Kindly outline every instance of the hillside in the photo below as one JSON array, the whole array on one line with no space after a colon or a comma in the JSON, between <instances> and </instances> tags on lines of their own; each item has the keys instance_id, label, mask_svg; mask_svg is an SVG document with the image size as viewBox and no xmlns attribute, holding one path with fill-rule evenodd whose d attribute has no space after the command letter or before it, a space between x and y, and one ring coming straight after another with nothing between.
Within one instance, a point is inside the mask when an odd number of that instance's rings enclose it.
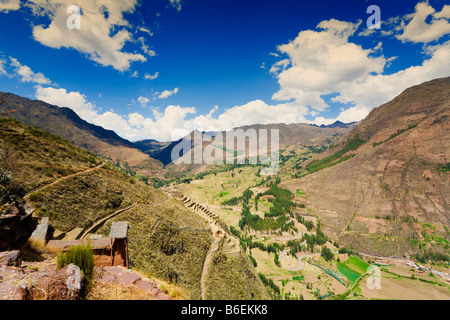
<instances>
[{"instance_id":1,"label":"hillside","mask_svg":"<svg viewBox=\"0 0 450 320\"><path fill-rule=\"evenodd\" d=\"M70 141L79 147L100 155L111 158L115 162L127 163L132 167L142 167L149 170L158 170L163 168L162 164L134 147L132 143L127 140L120 137L113 131L89 123L80 118L75 112L68 108L62 108L37 100L32 100L15 95L7 92L2 106L2 110L9 111L16 110L7 116L16 119L28 125L37 127L66 139Z\"/></svg>"},{"instance_id":2,"label":"hillside","mask_svg":"<svg viewBox=\"0 0 450 320\"><path fill-rule=\"evenodd\" d=\"M28 126L13 119L3 118L0 121L0 138L3 150L8 150L9 159L14 159L15 166L9 168L9 174L15 185L20 185L18 196L24 196L28 204L32 204L35 209L33 216L37 218L45 216L50 218L50 222L56 230L54 236L58 239L75 239L101 219L107 220L92 231L107 236L113 220L127 220L130 225L128 244L131 267L147 275L176 285L185 291L183 296L188 299L201 299L200 280L206 255L210 247L212 239L211 231L205 220L188 210L181 201L172 199L161 192L121 172L111 165L104 163L92 153L77 147L68 141L40 129ZM259 282L254 281L249 290L255 290L255 297L263 297L265 290ZM231 268L248 272L248 267L243 268L236 262L224 268ZM245 297L254 293L245 291ZM122 212L110 219L116 212Z\"/></svg>"},{"instance_id":3,"label":"hillside","mask_svg":"<svg viewBox=\"0 0 450 320\"><path fill-rule=\"evenodd\" d=\"M324 230L334 238L361 251L375 254L400 256L417 253L424 254L428 251L448 252L450 213L449 155L450 145L450 78L443 78L421 84L408 89L391 101L375 109L360 123L337 142L334 147L304 163L304 168L298 172L300 179L287 179L281 183L293 191L300 189L306 194L306 200L324 223Z\"/></svg>"}]
</instances>

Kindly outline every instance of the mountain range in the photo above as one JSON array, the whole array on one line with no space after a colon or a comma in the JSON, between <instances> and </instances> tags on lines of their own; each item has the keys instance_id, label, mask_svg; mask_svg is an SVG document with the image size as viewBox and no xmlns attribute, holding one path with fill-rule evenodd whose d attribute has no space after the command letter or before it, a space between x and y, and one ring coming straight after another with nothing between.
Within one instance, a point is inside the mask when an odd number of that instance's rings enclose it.
<instances>
[{"instance_id":1,"label":"mountain range","mask_svg":"<svg viewBox=\"0 0 450 320\"><path fill-rule=\"evenodd\" d=\"M9 93L5 93L5 97L2 107L5 112L15 111L7 115L28 125L37 127L66 139L70 141L79 147L90 151L96 154L102 155L122 164L126 162L130 167L144 167L148 169L162 169L162 164L158 161L153 159L144 153L134 147L132 143L116 134L115 132L90 123L80 118L72 109L53 105L37 100L32 100ZM0 93L3 97L4 93Z\"/></svg>"}]
</instances>

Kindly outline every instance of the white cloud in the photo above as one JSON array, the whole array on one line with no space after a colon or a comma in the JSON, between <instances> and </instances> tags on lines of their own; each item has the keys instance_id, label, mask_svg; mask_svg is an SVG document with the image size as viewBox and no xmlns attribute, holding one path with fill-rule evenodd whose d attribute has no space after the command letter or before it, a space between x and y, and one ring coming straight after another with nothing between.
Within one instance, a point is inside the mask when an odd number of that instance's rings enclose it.
<instances>
[{"instance_id":1,"label":"white cloud","mask_svg":"<svg viewBox=\"0 0 450 320\"><path fill-rule=\"evenodd\" d=\"M146 33L151 36L153 36L153 33L148 29L144 27L139 27L138 30L142 32Z\"/></svg>"},{"instance_id":2,"label":"white cloud","mask_svg":"<svg viewBox=\"0 0 450 320\"><path fill-rule=\"evenodd\" d=\"M218 107L216 106L206 115L201 115L196 117L192 120L190 120L189 127L193 128L193 122L201 122L203 129L208 131L221 130L228 130L237 127L246 125L257 124L284 123L292 123L307 122L304 117L308 112L308 108L291 102L289 103L282 103L275 105L270 105L260 100L255 100L246 104L227 109L216 118L213 118L213 114L217 111Z\"/></svg>"},{"instance_id":3,"label":"white cloud","mask_svg":"<svg viewBox=\"0 0 450 320\"><path fill-rule=\"evenodd\" d=\"M364 118L374 107L378 107L384 103L389 101L399 94L407 88L436 78L447 77L450 69L450 41L440 45L433 46L427 48L428 58L424 60L422 64L417 66L413 66L395 73L387 75L380 74L374 75L369 75L357 81L350 83L340 91L340 95L334 98L335 101L354 104L355 105L341 112L336 119L330 120L333 122L337 120L344 122L358 121Z\"/></svg>"},{"instance_id":4,"label":"white cloud","mask_svg":"<svg viewBox=\"0 0 450 320\"><path fill-rule=\"evenodd\" d=\"M273 74L277 74L280 70L285 70L290 63L290 60L288 59L284 59L277 62L273 65L269 71L269 73Z\"/></svg>"},{"instance_id":5,"label":"white cloud","mask_svg":"<svg viewBox=\"0 0 450 320\"><path fill-rule=\"evenodd\" d=\"M259 99L240 106L236 106L226 110L215 118L213 117L219 106L215 106L205 115L198 115L195 107L186 107L171 105L167 106L163 112L159 112L157 108L152 109L154 119L146 117L139 113L135 112L122 116L112 111L101 113L100 109L93 103L88 101L86 96L78 92L70 92L62 88L43 87L39 85L36 89L35 98L51 104L70 108L74 111L83 119L89 122L117 132L120 136L132 140L146 139L151 138L162 141L177 140L193 130L195 123L201 123L204 130L225 130L244 125L255 124L307 122L302 116L308 112L307 108L291 103L269 105ZM138 97L139 103L148 103L150 99L143 97ZM196 115L192 118L187 121L187 115Z\"/></svg>"},{"instance_id":6,"label":"white cloud","mask_svg":"<svg viewBox=\"0 0 450 320\"><path fill-rule=\"evenodd\" d=\"M366 28L366 29L359 33L358 36L367 36L372 35L376 33L376 31L377 30L373 29Z\"/></svg>"},{"instance_id":7,"label":"white cloud","mask_svg":"<svg viewBox=\"0 0 450 320\"><path fill-rule=\"evenodd\" d=\"M146 54L151 57L157 56L155 51L150 49L149 47L145 42L145 38L143 37L139 37L138 40L141 44L141 48L145 54Z\"/></svg>"},{"instance_id":8,"label":"white cloud","mask_svg":"<svg viewBox=\"0 0 450 320\"><path fill-rule=\"evenodd\" d=\"M142 54L123 52L124 44L133 40L131 34L127 29L131 27L128 21L124 18L122 14L133 12L138 0L99 0L95 1L85 0L76 1L82 12L80 29L68 30L67 25L67 20L70 16L67 12L67 8L73 4L73 0L31 0L27 4L35 15L46 15L52 20L48 26L40 25L33 26L33 36L35 40L46 46L58 49L63 47L72 48L86 55L92 60L104 66L111 66L120 71L128 70L131 63L136 61L143 62L147 60Z\"/></svg>"},{"instance_id":9,"label":"white cloud","mask_svg":"<svg viewBox=\"0 0 450 320\"><path fill-rule=\"evenodd\" d=\"M383 71L386 60L383 56L375 57L370 56L374 51L370 49L364 49L360 46L348 41L349 36L354 34L360 23L350 23L332 19L328 21L322 21L317 27L322 31L315 31L309 30L300 32L297 38L287 44L278 46L278 51L282 54L287 55L291 66L277 75L280 90L272 96L274 100L288 101L292 99L296 100L299 104L311 106L315 110L322 111L328 107L321 96L335 92L339 92L348 84L359 80L372 73L379 73ZM281 60L283 66L288 66L287 62Z\"/></svg>"},{"instance_id":10,"label":"white cloud","mask_svg":"<svg viewBox=\"0 0 450 320\"><path fill-rule=\"evenodd\" d=\"M436 13L435 9L426 2L421 2L416 5L414 14L407 17L408 18L413 17L406 26L403 20L400 28L403 29L403 33L395 37L404 42L408 41L416 43L428 43L437 40L450 33L450 5L444 6L441 12ZM428 24L426 20L431 16L431 20Z\"/></svg>"},{"instance_id":11,"label":"white cloud","mask_svg":"<svg viewBox=\"0 0 450 320\"><path fill-rule=\"evenodd\" d=\"M37 99L41 100L60 107L68 107L74 111L83 119L89 122L107 129L113 130L121 136L127 138L132 138L138 134L139 129L133 127L126 118L111 111L100 113L94 103L87 101L86 96L78 92L69 92L65 89L61 88L57 88L37 86L35 95Z\"/></svg>"},{"instance_id":12,"label":"white cloud","mask_svg":"<svg viewBox=\"0 0 450 320\"><path fill-rule=\"evenodd\" d=\"M14 11L20 9L20 0L0 0L0 11L6 11L6 12L10 11Z\"/></svg>"},{"instance_id":13,"label":"white cloud","mask_svg":"<svg viewBox=\"0 0 450 320\"><path fill-rule=\"evenodd\" d=\"M155 97L154 99L158 98L161 99L166 99L171 96L178 93L179 89L180 88L175 88L175 89L171 91L169 90L165 90L161 93L155 93Z\"/></svg>"},{"instance_id":14,"label":"white cloud","mask_svg":"<svg viewBox=\"0 0 450 320\"><path fill-rule=\"evenodd\" d=\"M92 120L97 118L98 114L93 103L87 101L85 96L77 92L67 92L67 90L62 88L57 88L37 86L35 95L37 99L44 101L50 104L56 105L62 107L66 107L70 108L78 114L82 118L88 121L92 121Z\"/></svg>"},{"instance_id":15,"label":"white cloud","mask_svg":"<svg viewBox=\"0 0 450 320\"><path fill-rule=\"evenodd\" d=\"M364 106L370 109L390 100L407 88L414 85L433 79L447 76L450 69L450 41L443 44L427 48L427 52L430 58L424 60L422 64L417 66L413 66L395 73L387 75L380 74L376 75L369 75L357 82L350 83L342 90L340 95L335 100L345 102L352 102L359 106Z\"/></svg>"},{"instance_id":16,"label":"white cloud","mask_svg":"<svg viewBox=\"0 0 450 320\"><path fill-rule=\"evenodd\" d=\"M130 76L130 77L135 78L137 78L139 75L138 71L136 69Z\"/></svg>"},{"instance_id":17,"label":"white cloud","mask_svg":"<svg viewBox=\"0 0 450 320\"><path fill-rule=\"evenodd\" d=\"M78 92L68 92L66 89L60 88L45 87L37 86L35 95L37 99L62 107L67 107L73 110L83 119L89 122L107 129L113 130L121 136L128 139L133 140L148 138L154 138L163 141L169 141L174 135L178 140L189 127L189 122L185 120L186 116L196 112L195 108L191 107L187 108L178 106L168 106L163 113L156 113L160 115L155 120L145 117L138 113L131 113L126 116L120 115L112 111L101 113L95 104L88 101L86 96ZM144 96L140 101L147 101Z\"/></svg>"},{"instance_id":18,"label":"white cloud","mask_svg":"<svg viewBox=\"0 0 450 320\"><path fill-rule=\"evenodd\" d=\"M159 76L159 72L156 72L156 73L152 75L147 73L144 76L145 79L148 80L154 80L158 78Z\"/></svg>"},{"instance_id":19,"label":"white cloud","mask_svg":"<svg viewBox=\"0 0 450 320\"><path fill-rule=\"evenodd\" d=\"M21 82L30 82L38 84L51 84L51 81L47 78L41 73L34 73L31 69L31 68L25 65L22 65L17 59L10 57L11 62L11 66L15 67L16 76L17 74L20 78Z\"/></svg>"},{"instance_id":20,"label":"white cloud","mask_svg":"<svg viewBox=\"0 0 450 320\"><path fill-rule=\"evenodd\" d=\"M181 4L181 0L169 0L171 6L175 8L177 11L181 11L182 8Z\"/></svg>"},{"instance_id":21,"label":"white cloud","mask_svg":"<svg viewBox=\"0 0 450 320\"><path fill-rule=\"evenodd\" d=\"M147 107L147 103L151 102L150 101L148 98L141 96L139 97L137 98L139 99L137 99L139 103L140 103L143 108L146 108Z\"/></svg>"},{"instance_id":22,"label":"white cloud","mask_svg":"<svg viewBox=\"0 0 450 320\"><path fill-rule=\"evenodd\" d=\"M8 75L5 68L5 64L8 62L4 59L0 59L0 75Z\"/></svg>"},{"instance_id":23,"label":"white cloud","mask_svg":"<svg viewBox=\"0 0 450 320\"><path fill-rule=\"evenodd\" d=\"M450 69L450 41L440 45L425 47L425 57L423 63L391 74L383 74L385 67L389 66L396 56L387 58L382 55L382 42L370 49L365 49L358 45L349 41L349 37L355 34L359 24L333 20L323 21L317 27L319 31L308 30L300 32L297 38L287 44L278 46L278 51L289 59L289 64L282 60L274 65L274 72L279 65L288 66L276 76L281 89L273 95L273 100L290 101L301 106L311 106L312 110L303 114L317 115L314 123L331 123L337 120L345 122L360 121L374 108L390 100L407 88L435 78L446 77ZM313 110L322 111L329 107L321 96L338 93L331 101L342 103L347 105L335 119L326 119L320 114L315 114ZM447 15L447 9L441 11L440 15ZM398 19L391 19L394 24Z\"/></svg>"}]
</instances>

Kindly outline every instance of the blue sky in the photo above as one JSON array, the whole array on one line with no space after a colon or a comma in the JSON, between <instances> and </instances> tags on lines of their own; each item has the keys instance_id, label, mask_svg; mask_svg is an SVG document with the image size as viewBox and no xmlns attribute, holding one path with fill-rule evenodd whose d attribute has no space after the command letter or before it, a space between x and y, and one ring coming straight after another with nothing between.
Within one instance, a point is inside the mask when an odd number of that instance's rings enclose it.
<instances>
[{"instance_id":1,"label":"blue sky","mask_svg":"<svg viewBox=\"0 0 450 320\"><path fill-rule=\"evenodd\" d=\"M415 1L308 1L160 0L148 1L126 0L36 0L32 1L0 0L0 90L71 108L85 120L115 131L120 135L131 140L150 138L161 140L177 139L199 125L205 130L223 130L238 126L257 123L282 123L302 122L326 124L339 120L346 122L361 120L375 107L390 100L408 87L429 80L450 75L450 6L443 0ZM366 13L370 4L380 7L381 29L368 29L366 23L372 12ZM77 5L81 11L79 29L69 30L67 23L74 11L66 12L70 5Z\"/></svg>"}]
</instances>

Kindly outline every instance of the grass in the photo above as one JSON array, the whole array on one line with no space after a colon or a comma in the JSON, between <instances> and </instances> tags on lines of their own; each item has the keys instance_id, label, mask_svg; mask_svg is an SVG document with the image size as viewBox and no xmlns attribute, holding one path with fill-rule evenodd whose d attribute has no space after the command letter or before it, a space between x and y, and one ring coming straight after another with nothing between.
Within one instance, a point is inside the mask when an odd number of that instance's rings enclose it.
<instances>
[{"instance_id":1,"label":"grass","mask_svg":"<svg viewBox=\"0 0 450 320\"><path fill-rule=\"evenodd\" d=\"M366 272L370 265L358 258L353 256L351 256L346 262L349 267L354 270L362 274Z\"/></svg>"},{"instance_id":2,"label":"grass","mask_svg":"<svg viewBox=\"0 0 450 320\"><path fill-rule=\"evenodd\" d=\"M59 253L57 257L57 266L59 270L70 264L74 264L80 268L87 282L87 286L89 289L92 283L94 266L94 255L91 247L88 243L87 245L80 245L73 247L68 251Z\"/></svg>"},{"instance_id":3,"label":"grass","mask_svg":"<svg viewBox=\"0 0 450 320\"><path fill-rule=\"evenodd\" d=\"M219 251L214 256L211 263L207 280L207 287L206 289L207 299L234 300L268 299L269 297L266 291L254 271L252 263L247 256L241 255L237 257L228 257L224 255Z\"/></svg>"},{"instance_id":4,"label":"grass","mask_svg":"<svg viewBox=\"0 0 450 320\"><path fill-rule=\"evenodd\" d=\"M361 274L348 268L347 264L343 263L339 263L337 266L339 272L349 279L352 283L356 283L355 282L361 275Z\"/></svg>"},{"instance_id":5,"label":"grass","mask_svg":"<svg viewBox=\"0 0 450 320\"><path fill-rule=\"evenodd\" d=\"M130 225L128 242L131 267L140 270L150 277L157 278L186 290L186 299L201 299L200 282L204 259L210 246L210 232L204 222L188 210L178 201L172 201L161 206L149 204L142 204L108 221L98 232L105 235L109 234L111 223L115 221L128 221Z\"/></svg>"},{"instance_id":6,"label":"grass","mask_svg":"<svg viewBox=\"0 0 450 320\"><path fill-rule=\"evenodd\" d=\"M292 277L292 280L295 281L304 282L304 276L296 276Z\"/></svg>"},{"instance_id":7,"label":"grass","mask_svg":"<svg viewBox=\"0 0 450 320\"><path fill-rule=\"evenodd\" d=\"M353 283L363 274L366 273L370 265L365 262L357 257L352 256L344 263L338 263L337 266L339 272L341 273L346 277Z\"/></svg>"},{"instance_id":8,"label":"grass","mask_svg":"<svg viewBox=\"0 0 450 320\"><path fill-rule=\"evenodd\" d=\"M27 126L13 119L0 118L0 142L9 146L14 152L15 156L14 160L17 170L13 171L14 176L27 193L51 182L58 178L89 169L103 162L90 152L76 147L68 141L44 131L33 127Z\"/></svg>"}]
</instances>

